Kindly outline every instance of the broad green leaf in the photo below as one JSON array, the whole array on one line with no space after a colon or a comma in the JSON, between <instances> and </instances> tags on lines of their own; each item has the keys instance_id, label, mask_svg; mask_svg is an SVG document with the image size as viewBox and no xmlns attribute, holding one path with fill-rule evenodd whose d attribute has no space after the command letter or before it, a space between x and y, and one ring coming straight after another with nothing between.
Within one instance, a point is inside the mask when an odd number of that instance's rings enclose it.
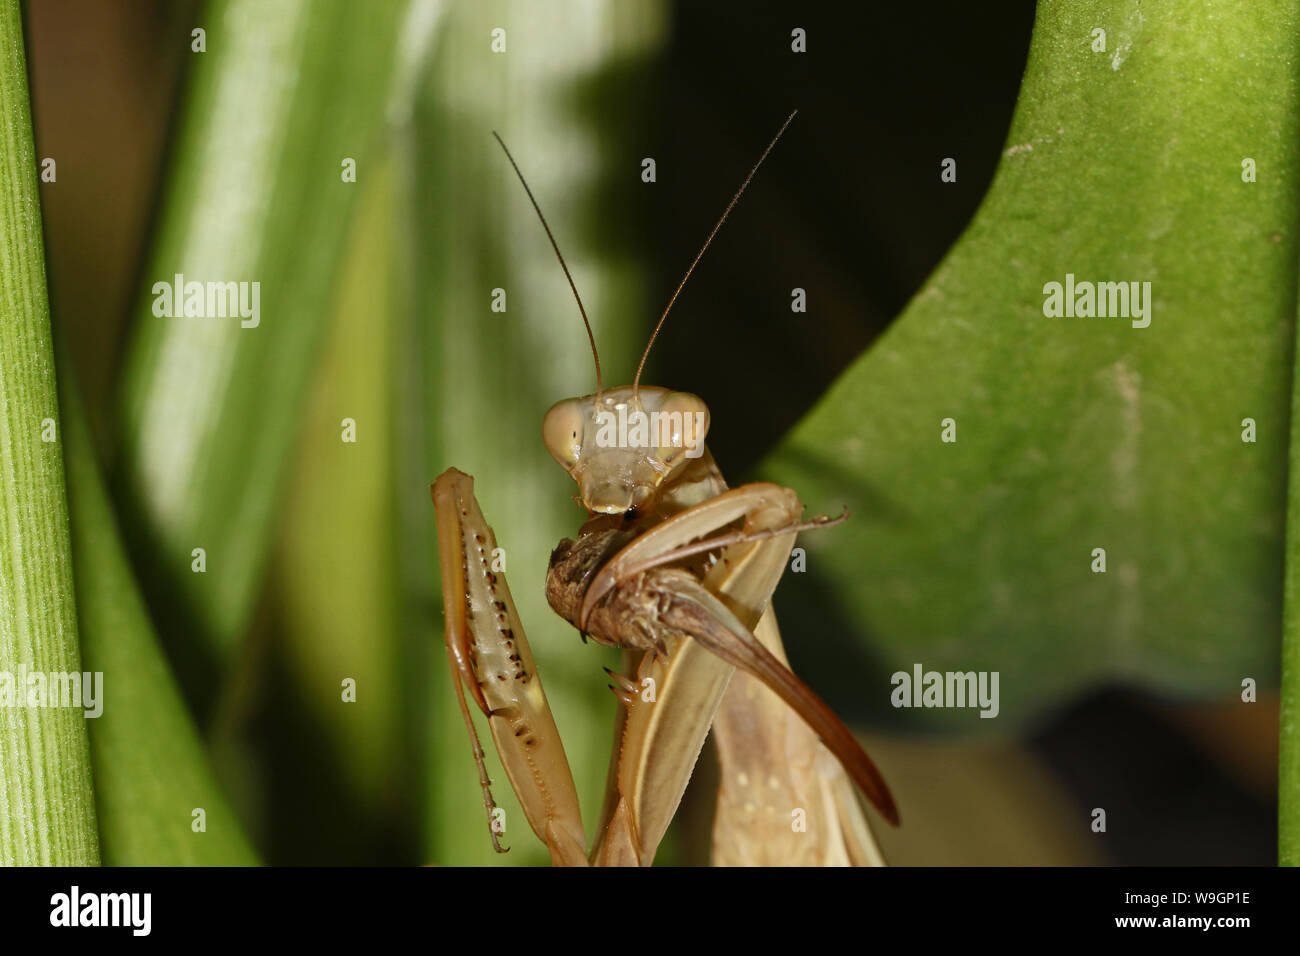
<instances>
[{"instance_id":1,"label":"broad green leaf","mask_svg":"<svg viewBox=\"0 0 1300 956\"><path fill-rule=\"evenodd\" d=\"M84 701L50 696L70 686L63 679L75 675L78 690L82 683L61 443L35 159L20 11L17 0L0 1L0 865L95 865L99 860Z\"/></svg>"},{"instance_id":2,"label":"broad green leaf","mask_svg":"<svg viewBox=\"0 0 1300 956\"><path fill-rule=\"evenodd\" d=\"M809 574L791 575L780 596L781 610L818 623L837 673L854 686L862 709L894 724L1005 731L1101 681L1121 680L1172 694L1222 698L1239 693L1247 676L1267 687L1277 681L1285 459L1295 300L1300 2L1142 4L1134 0L1040 2L1027 70L1004 156L988 196L967 232L887 333L845 373L760 469L764 476L790 485L815 510L853 509L850 525L805 537ZM984 721L963 709L890 711L891 673L919 664L926 669L1000 671L1001 719ZM1149 327L1125 319L1047 317L1044 287L1069 275L1082 282L1151 282ZM955 442L940 440L945 419L955 422ZM1093 549L1105 549L1105 572L1097 573ZM1252 418L1258 440L1242 440Z\"/></svg>"}]
</instances>

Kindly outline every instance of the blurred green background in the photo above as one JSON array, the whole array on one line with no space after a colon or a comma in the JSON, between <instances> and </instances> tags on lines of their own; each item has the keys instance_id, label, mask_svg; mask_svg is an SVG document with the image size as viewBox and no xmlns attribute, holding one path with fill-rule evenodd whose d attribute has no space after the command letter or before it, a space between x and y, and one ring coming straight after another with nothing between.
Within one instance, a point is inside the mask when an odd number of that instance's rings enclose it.
<instances>
[{"instance_id":1,"label":"blurred green background","mask_svg":"<svg viewBox=\"0 0 1300 956\"><path fill-rule=\"evenodd\" d=\"M450 465L476 475L479 499L509 557L509 574L592 823L609 755L614 702L599 668L614 658L580 640L546 607L541 589L550 548L581 523L571 484L540 445L540 417L555 400L592 391L591 357L564 277L491 131L509 143L552 225L591 315L609 383L629 380L652 322L740 179L790 109L801 111L692 278L650 360L648 380L702 395L712 408L711 448L730 480L811 469L781 441L904 310L970 224L1002 161L1035 27L1034 3L896 5L660 2L127 2L37 0L24 8L38 157L57 158L58 181L41 185L53 313L146 610L132 627L156 634L239 826L204 838L235 847L223 862L511 864L545 861L497 770L513 853L498 859L489 847L472 763L444 661L430 481ZM809 572L776 595L793 666L861 728L903 807L906 828L880 836L895 863L1271 863L1276 857L1277 672L1260 672L1261 702L1235 704L1236 669L1217 690L1192 677L1154 697L1105 667L1078 674L1079 634L1032 657L1037 689L1002 688L1026 706L1010 720L927 723L925 714L883 707L903 630L875 636L845 591L872 589L863 564L820 562L812 546ZM1281 445L1265 468L1245 567L1273 566L1240 644L1272 660L1280 618ZM154 317L150 287L174 275L262 281L262 325ZM708 749L660 861L705 862L714 770ZM98 796L105 862L160 862L148 840L117 842L105 831L133 813ZM835 511L847 500L815 464L809 483L791 480L812 512ZM896 420L914 396L891 379L858 414ZM963 633L944 633L947 658L916 650L926 667L962 664ZM850 548L897 499L834 530ZM1087 810L1107 807L1111 831L1092 835ZM906 375L924 386L950 381L922 365ZM809 312L789 311L793 286L809 290ZM807 29L809 53L791 53L790 29ZM988 265L975 288L999 289L1005 278ZM957 183L939 181L942 158L958 158ZM1289 328L1268 343L1289 364ZM507 312L490 310L493 288L507 290ZM656 183L641 181L642 158L656 159ZM1004 514L969 533L989 541ZM343 679L356 679L356 703L340 700ZM207 571L192 573L192 549L205 549ZM355 421L356 443L340 441L344 419ZM506 52L490 49L496 27L506 30ZM356 182L341 178L345 158L356 160Z\"/></svg>"}]
</instances>

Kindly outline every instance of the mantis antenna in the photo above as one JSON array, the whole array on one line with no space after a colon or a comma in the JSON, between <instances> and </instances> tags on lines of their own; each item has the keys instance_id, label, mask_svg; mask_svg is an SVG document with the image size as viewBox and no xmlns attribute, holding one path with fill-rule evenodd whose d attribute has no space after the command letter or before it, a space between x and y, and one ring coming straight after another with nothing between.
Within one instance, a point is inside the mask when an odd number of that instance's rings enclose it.
<instances>
[{"instance_id":1,"label":"mantis antenna","mask_svg":"<svg viewBox=\"0 0 1300 956\"><path fill-rule=\"evenodd\" d=\"M493 135L501 146L527 194L551 243L577 302L589 340L594 360L597 386L596 391L597 398L603 393L600 361L592 328L574 281L560 250L557 242L533 194L517 164L501 137L493 130Z\"/></svg>"},{"instance_id":2,"label":"mantis antenna","mask_svg":"<svg viewBox=\"0 0 1300 956\"><path fill-rule=\"evenodd\" d=\"M797 113L796 109L789 115L762 153L724 210L720 218L708 236L671 297L652 334L639 363L633 385L634 401L639 401L639 381L651 348L664 324L668 314L691 274L757 171Z\"/></svg>"}]
</instances>

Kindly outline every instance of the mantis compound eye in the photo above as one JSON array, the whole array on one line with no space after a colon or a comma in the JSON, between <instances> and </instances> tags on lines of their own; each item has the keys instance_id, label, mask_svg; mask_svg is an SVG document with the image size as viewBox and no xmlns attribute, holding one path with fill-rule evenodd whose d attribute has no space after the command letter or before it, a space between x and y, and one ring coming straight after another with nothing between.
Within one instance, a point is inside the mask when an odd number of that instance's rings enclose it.
<instances>
[{"instance_id":1,"label":"mantis compound eye","mask_svg":"<svg viewBox=\"0 0 1300 956\"><path fill-rule=\"evenodd\" d=\"M690 459L698 458L703 454L705 438L709 425L709 413L706 404L698 396L683 392L671 392L664 397L655 415L657 427L654 431L658 456L670 472L676 469Z\"/></svg>"},{"instance_id":2,"label":"mantis compound eye","mask_svg":"<svg viewBox=\"0 0 1300 956\"><path fill-rule=\"evenodd\" d=\"M581 403L576 399L567 399L556 404L549 410L544 418L542 429L544 442L548 451L560 465L570 472L576 467L581 453L586 420Z\"/></svg>"}]
</instances>

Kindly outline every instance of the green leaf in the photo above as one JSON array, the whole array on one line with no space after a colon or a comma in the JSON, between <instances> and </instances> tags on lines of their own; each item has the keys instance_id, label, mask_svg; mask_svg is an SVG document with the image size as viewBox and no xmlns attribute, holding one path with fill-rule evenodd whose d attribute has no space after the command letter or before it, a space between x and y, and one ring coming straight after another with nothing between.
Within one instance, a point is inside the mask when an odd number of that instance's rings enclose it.
<instances>
[{"instance_id":1,"label":"green leaf","mask_svg":"<svg viewBox=\"0 0 1300 956\"><path fill-rule=\"evenodd\" d=\"M863 711L890 712L890 672L913 669L1000 671L1002 720L972 720L968 709L908 711L908 724L1005 730L1102 681L1117 679L1174 694L1220 698L1239 693L1243 677L1267 686L1277 681L1285 457L1296 294L1299 2L1224 6L1203 0L1163 5L1106 0L1040 3L1027 70L1002 163L986 200L958 244L886 334L844 374L762 467L763 476L796 487L811 510L853 509L850 525L807 537L809 575L792 575L780 597L781 610L821 622L837 672L854 682ZM1071 274L1081 281L1151 282L1150 327L1135 328L1128 319L1046 317L1044 286ZM942 421L955 420L956 442L941 442ZM1242 441L1246 418L1256 421L1258 442ZM1242 181L1247 157L1257 164L1258 182ZM1093 52L1094 29L1105 30L1105 52ZM1105 549L1106 573L1093 573L1097 548Z\"/></svg>"},{"instance_id":2,"label":"green leaf","mask_svg":"<svg viewBox=\"0 0 1300 956\"><path fill-rule=\"evenodd\" d=\"M51 695L55 686L47 675L81 674L62 453L57 433L58 410L45 275L40 212L20 13L16 0L0 1L0 865L95 865L99 860L86 723L82 706L24 706L36 692L27 678L38 677Z\"/></svg>"},{"instance_id":3,"label":"green leaf","mask_svg":"<svg viewBox=\"0 0 1300 956\"><path fill-rule=\"evenodd\" d=\"M215 780L196 729L160 649L121 544L90 441L83 408L65 374L61 388L68 456L67 476L82 655L87 670L104 674L105 699L102 714L90 722L90 741L103 862L112 866L251 865L257 861ZM203 810L203 830L195 831L195 810Z\"/></svg>"},{"instance_id":4,"label":"green leaf","mask_svg":"<svg viewBox=\"0 0 1300 956\"><path fill-rule=\"evenodd\" d=\"M118 470L133 547L146 563L151 595L171 630L195 635L183 663L188 684L201 689L240 638L261 585L271 526L333 292L335 275L358 183L344 181L345 161L355 159L358 182L373 174L369 161L381 143L406 4L295 0L270 4L252 0L234 0L213 6L206 21L206 53L195 53L193 84L185 100L171 175L153 250L145 267L136 324L125 365L123 426ZM180 274L189 282L259 282L259 314L256 319L157 316L162 288ZM206 573L192 573L193 551L204 550Z\"/></svg>"}]
</instances>

